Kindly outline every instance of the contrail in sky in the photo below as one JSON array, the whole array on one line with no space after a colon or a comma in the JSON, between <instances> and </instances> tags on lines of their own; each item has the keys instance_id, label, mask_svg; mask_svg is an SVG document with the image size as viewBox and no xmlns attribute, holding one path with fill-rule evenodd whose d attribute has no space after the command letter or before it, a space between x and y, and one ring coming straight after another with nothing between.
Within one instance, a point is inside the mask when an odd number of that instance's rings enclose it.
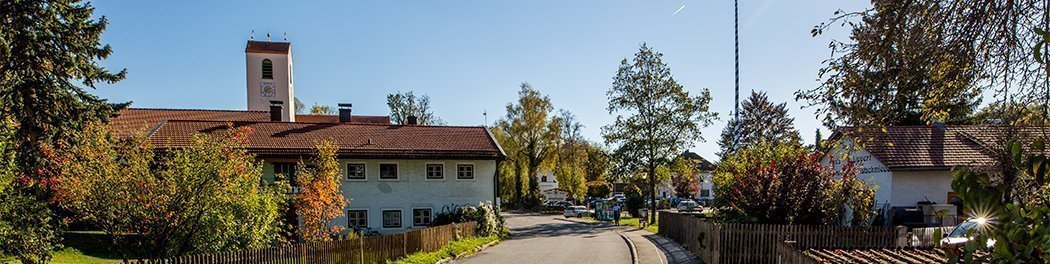
<instances>
[{"instance_id":1,"label":"contrail in sky","mask_svg":"<svg viewBox=\"0 0 1050 264\"><path fill-rule=\"evenodd\" d=\"M683 5L673 13L672 16L674 16L678 13L685 8L685 5Z\"/></svg>"}]
</instances>

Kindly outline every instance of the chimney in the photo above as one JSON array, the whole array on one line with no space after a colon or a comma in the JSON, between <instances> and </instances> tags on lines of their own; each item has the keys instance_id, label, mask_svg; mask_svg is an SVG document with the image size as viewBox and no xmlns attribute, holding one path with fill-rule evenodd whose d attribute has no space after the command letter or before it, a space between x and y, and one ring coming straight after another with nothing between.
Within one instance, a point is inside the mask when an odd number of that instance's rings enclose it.
<instances>
[{"instance_id":1,"label":"chimney","mask_svg":"<svg viewBox=\"0 0 1050 264\"><path fill-rule=\"evenodd\" d=\"M416 125L418 124L418 120L417 116L411 115L410 114L407 118L407 125Z\"/></svg>"},{"instance_id":2,"label":"chimney","mask_svg":"<svg viewBox=\"0 0 1050 264\"><path fill-rule=\"evenodd\" d=\"M283 120L282 119L283 101L277 100L270 100L270 120L275 122L279 122Z\"/></svg>"},{"instance_id":3,"label":"chimney","mask_svg":"<svg viewBox=\"0 0 1050 264\"><path fill-rule=\"evenodd\" d=\"M943 132L948 130L944 122L942 121L934 121L933 123L936 128Z\"/></svg>"},{"instance_id":4,"label":"chimney","mask_svg":"<svg viewBox=\"0 0 1050 264\"><path fill-rule=\"evenodd\" d=\"M339 105L338 103L339 117L339 122L342 123L348 123L351 121L352 105L353 104L347 103L340 103Z\"/></svg>"}]
</instances>

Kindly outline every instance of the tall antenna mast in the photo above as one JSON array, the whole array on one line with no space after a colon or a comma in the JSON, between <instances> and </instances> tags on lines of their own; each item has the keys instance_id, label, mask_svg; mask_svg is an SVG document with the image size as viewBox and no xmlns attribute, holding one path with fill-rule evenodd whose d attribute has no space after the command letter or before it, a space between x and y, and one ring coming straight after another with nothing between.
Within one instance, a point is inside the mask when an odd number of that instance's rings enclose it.
<instances>
[{"instance_id":1,"label":"tall antenna mast","mask_svg":"<svg viewBox=\"0 0 1050 264\"><path fill-rule=\"evenodd\" d=\"M738 14L738 0L734 0L734 45L735 79L735 99L733 129L733 144L731 150L735 151L738 145L740 121L739 116L739 37Z\"/></svg>"}]
</instances>

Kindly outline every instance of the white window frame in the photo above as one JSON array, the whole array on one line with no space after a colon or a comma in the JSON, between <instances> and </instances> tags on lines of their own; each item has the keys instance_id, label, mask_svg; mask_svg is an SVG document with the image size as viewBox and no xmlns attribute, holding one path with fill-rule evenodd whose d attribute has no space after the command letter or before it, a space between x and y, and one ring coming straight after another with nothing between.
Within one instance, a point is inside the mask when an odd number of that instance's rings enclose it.
<instances>
[{"instance_id":1,"label":"white window frame","mask_svg":"<svg viewBox=\"0 0 1050 264\"><path fill-rule=\"evenodd\" d=\"M430 181L443 181L447 179L447 167L445 163L441 162L425 162L424 165L424 171L423 175L425 180ZM427 168L431 165L440 165L441 167L442 176L443 177L434 179L430 178L429 177L428 172L429 174L429 168Z\"/></svg>"},{"instance_id":2,"label":"white window frame","mask_svg":"<svg viewBox=\"0 0 1050 264\"><path fill-rule=\"evenodd\" d=\"M412 210L412 223L413 227L420 227L433 226L434 216L434 209L431 207L413 207ZM429 225L417 225L415 221L416 219L415 210L419 210L422 209L429 210Z\"/></svg>"},{"instance_id":3,"label":"white window frame","mask_svg":"<svg viewBox=\"0 0 1050 264\"><path fill-rule=\"evenodd\" d=\"M377 178L381 181L399 181L402 174L400 171L401 171L401 167L399 163L397 162L379 162L377 166ZM391 179L382 177L382 166L384 165L394 165L396 169L395 172L395 178Z\"/></svg>"},{"instance_id":4,"label":"white window frame","mask_svg":"<svg viewBox=\"0 0 1050 264\"><path fill-rule=\"evenodd\" d=\"M346 162L343 164L344 174L344 180L349 181L367 181L368 177L367 172L369 171L367 168L367 163L363 162ZM350 178L349 176L349 172L348 167L351 165L362 165L364 169L364 173L363 178Z\"/></svg>"},{"instance_id":5,"label":"white window frame","mask_svg":"<svg viewBox=\"0 0 1050 264\"><path fill-rule=\"evenodd\" d=\"M383 229L403 229L406 227L404 219L404 210L399 208L389 208L385 209L381 209L380 212L380 217L381 221L380 226ZM389 211L398 211L399 213L399 227L387 227L385 221L386 220L385 213Z\"/></svg>"},{"instance_id":6,"label":"white window frame","mask_svg":"<svg viewBox=\"0 0 1050 264\"><path fill-rule=\"evenodd\" d=\"M350 220L349 215L349 211L364 211L365 215L364 224L365 225L359 228L368 228L369 226L369 217L370 213L368 209L366 208L351 208L346 210L347 212L347 217L346 215L347 221L347 228L350 229L357 228L359 227L351 226L349 223Z\"/></svg>"},{"instance_id":7,"label":"white window frame","mask_svg":"<svg viewBox=\"0 0 1050 264\"><path fill-rule=\"evenodd\" d=\"M475 181L477 178L477 168L476 164L472 163L457 163L456 166L455 172L456 180L463 181ZM462 165L470 165L471 167L471 178L461 178L459 175L459 166L461 166Z\"/></svg>"}]
</instances>

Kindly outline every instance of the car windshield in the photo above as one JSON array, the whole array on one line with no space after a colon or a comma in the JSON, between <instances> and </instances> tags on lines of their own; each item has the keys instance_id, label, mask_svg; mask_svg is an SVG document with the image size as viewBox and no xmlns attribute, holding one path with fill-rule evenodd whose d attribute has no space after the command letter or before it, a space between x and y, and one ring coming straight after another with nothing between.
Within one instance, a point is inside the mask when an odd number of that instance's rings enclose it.
<instances>
[{"instance_id":1,"label":"car windshield","mask_svg":"<svg viewBox=\"0 0 1050 264\"><path fill-rule=\"evenodd\" d=\"M948 237L958 238L961 237L966 237L969 230L973 229L978 224L974 221L965 221L952 231Z\"/></svg>"}]
</instances>

